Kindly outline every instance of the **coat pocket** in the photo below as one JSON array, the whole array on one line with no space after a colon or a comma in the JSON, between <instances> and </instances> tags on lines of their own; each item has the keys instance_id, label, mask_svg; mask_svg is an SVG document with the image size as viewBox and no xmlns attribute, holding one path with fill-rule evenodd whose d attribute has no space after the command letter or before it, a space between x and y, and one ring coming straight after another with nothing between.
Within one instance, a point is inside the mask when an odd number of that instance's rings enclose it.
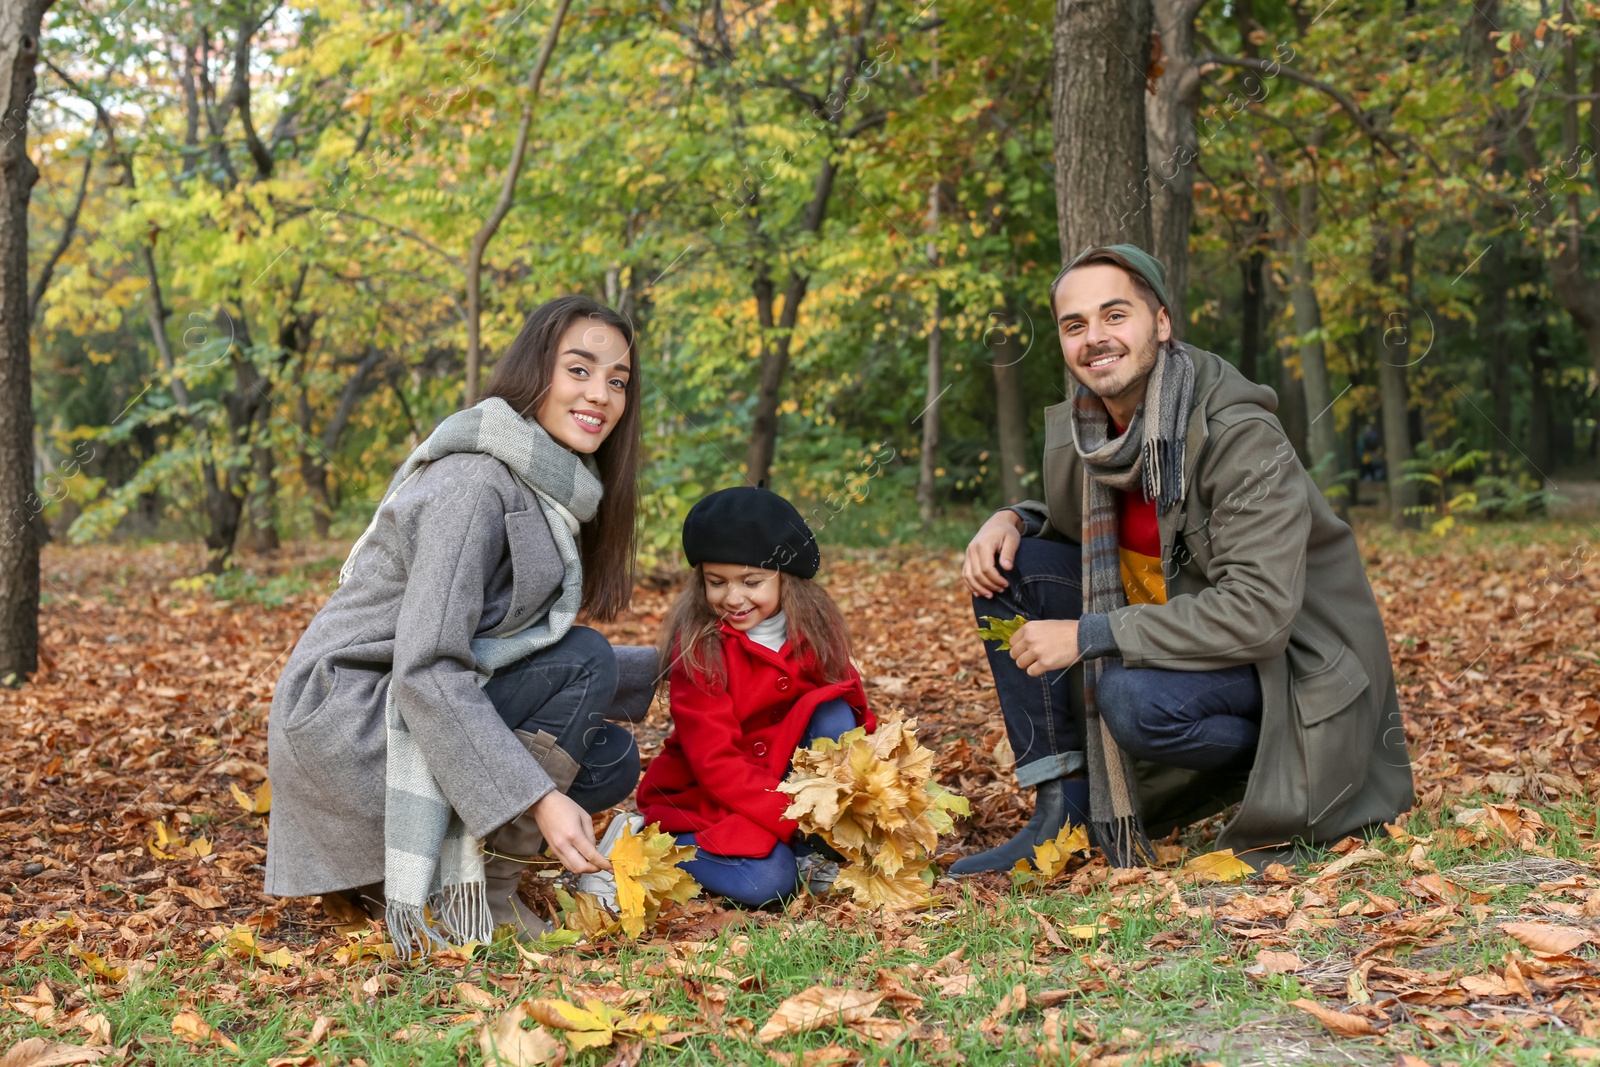
<instances>
[{"instance_id":1,"label":"coat pocket","mask_svg":"<svg viewBox=\"0 0 1600 1067\"><path fill-rule=\"evenodd\" d=\"M387 738L383 712L389 674L335 665L329 693L314 708L288 722L284 732L292 747L297 765L328 796L346 798L356 810L369 811L374 804L381 810L386 766Z\"/></svg>"},{"instance_id":2,"label":"coat pocket","mask_svg":"<svg viewBox=\"0 0 1600 1067\"><path fill-rule=\"evenodd\" d=\"M1307 825L1313 827L1340 805L1355 797L1365 783L1374 733L1370 705L1357 699L1368 689L1369 680L1354 651L1340 643L1332 643L1337 652L1330 656L1317 648L1301 645L1298 633L1290 644L1291 689L1301 734L1307 777Z\"/></svg>"},{"instance_id":3,"label":"coat pocket","mask_svg":"<svg viewBox=\"0 0 1600 1067\"><path fill-rule=\"evenodd\" d=\"M507 513L505 519L513 572L513 589L505 620L498 629L502 632L514 632L540 619L560 592L564 569L559 552L542 509L537 506L523 511Z\"/></svg>"}]
</instances>

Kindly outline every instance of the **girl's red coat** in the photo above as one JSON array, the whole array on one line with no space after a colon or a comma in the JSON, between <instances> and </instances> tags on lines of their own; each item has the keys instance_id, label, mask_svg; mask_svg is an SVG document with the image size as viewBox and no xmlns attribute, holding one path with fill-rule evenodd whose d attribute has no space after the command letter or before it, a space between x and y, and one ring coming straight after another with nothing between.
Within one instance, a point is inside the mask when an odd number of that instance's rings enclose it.
<instances>
[{"instance_id":1,"label":"girl's red coat","mask_svg":"<svg viewBox=\"0 0 1600 1067\"><path fill-rule=\"evenodd\" d=\"M726 856L766 857L777 842L789 842L798 824L782 817L792 798L777 791L814 710L825 701L842 698L856 711L857 721L871 731L876 727L858 672L852 667L846 680L830 684L821 679L810 651L797 652L791 641L774 652L723 622L720 626L722 653L728 676L728 687L716 693L694 681L679 660L671 671L669 697L674 727L638 787L639 808L647 823L659 822L664 831L696 834L696 844L707 852Z\"/></svg>"}]
</instances>

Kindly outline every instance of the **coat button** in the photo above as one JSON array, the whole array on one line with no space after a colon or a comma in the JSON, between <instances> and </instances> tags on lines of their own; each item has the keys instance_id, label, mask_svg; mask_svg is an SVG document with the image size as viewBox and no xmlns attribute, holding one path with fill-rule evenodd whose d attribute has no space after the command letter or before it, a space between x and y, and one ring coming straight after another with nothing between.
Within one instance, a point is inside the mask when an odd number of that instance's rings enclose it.
<instances>
[{"instance_id":1,"label":"coat button","mask_svg":"<svg viewBox=\"0 0 1600 1067\"><path fill-rule=\"evenodd\" d=\"M785 709L781 707L776 707L770 713L770 721L774 724L781 722L785 717L786 713Z\"/></svg>"},{"instance_id":2,"label":"coat button","mask_svg":"<svg viewBox=\"0 0 1600 1067\"><path fill-rule=\"evenodd\" d=\"M788 676L784 675L779 677L776 682L776 689L780 692L788 692L792 687L792 681Z\"/></svg>"},{"instance_id":3,"label":"coat button","mask_svg":"<svg viewBox=\"0 0 1600 1067\"><path fill-rule=\"evenodd\" d=\"M752 753L758 758L764 757L768 751L768 747L764 742L756 741L752 746Z\"/></svg>"}]
</instances>

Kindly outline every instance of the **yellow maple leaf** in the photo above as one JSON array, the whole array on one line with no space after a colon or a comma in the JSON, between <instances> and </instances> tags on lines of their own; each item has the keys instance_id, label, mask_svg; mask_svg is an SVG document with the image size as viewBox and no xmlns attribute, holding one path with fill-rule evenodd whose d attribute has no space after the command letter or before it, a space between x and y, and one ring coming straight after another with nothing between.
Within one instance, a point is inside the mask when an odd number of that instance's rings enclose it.
<instances>
[{"instance_id":1,"label":"yellow maple leaf","mask_svg":"<svg viewBox=\"0 0 1600 1067\"><path fill-rule=\"evenodd\" d=\"M1198 856L1188 861L1184 866L1183 870L1199 876L1203 879L1228 882L1240 880L1254 873L1254 869L1247 863L1235 857L1231 847Z\"/></svg>"},{"instance_id":2,"label":"yellow maple leaf","mask_svg":"<svg viewBox=\"0 0 1600 1067\"><path fill-rule=\"evenodd\" d=\"M270 781L263 781L253 794L246 794L237 784L230 784L230 792L234 799L245 812L252 814L266 814L270 812L272 795Z\"/></svg>"},{"instance_id":3,"label":"yellow maple leaf","mask_svg":"<svg viewBox=\"0 0 1600 1067\"><path fill-rule=\"evenodd\" d=\"M852 863L842 867L834 883L837 889L850 891L855 903L874 908L913 909L931 905L930 880L924 873L931 874L931 859L921 859L902 865L893 875L871 863Z\"/></svg>"},{"instance_id":4,"label":"yellow maple leaf","mask_svg":"<svg viewBox=\"0 0 1600 1067\"><path fill-rule=\"evenodd\" d=\"M1035 846L1031 866L1027 859L1020 859L1010 873L1013 885L1018 888L1042 886L1050 881L1063 871L1072 853L1090 848L1085 825L1069 823L1063 826L1054 838Z\"/></svg>"},{"instance_id":5,"label":"yellow maple leaf","mask_svg":"<svg viewBox=\"0 0 1600 1067\"><path fill-rule=\"evenodd\" d=\"M202 836L189 842L177 834L167 829L164 821L157 821L156 826L156 836L147 842L149 851L155 859L170 860L182 858L203 858L212 854L213 849L209 840Z\"/></svg>"},{"instance_id":6,"label":"yellow maple leaf","mask_svg":"<svg viewBox=\"0 0 1600 1067\"><path fill-rule=\"evenodd\" d=\"M668 900L684 903L699 892L699 884L677 864L694 859L697 851L694 847L677 845L673 836L660 830L658 822L645 828L642 834L635 835L629 826L615 843L610 856L617 887L617 901L622 929L631 938L638 938L659 912L661 904Z\"/></svg>"},{"instance_id":7,"label":"yellow maple leaf","mask_svg":"<svg viewBox=\"0 0 1600 1067\"><path fill-rule=\"evenodd\" d=\"M165 823L162 819L156 823L156 836L148 842L149 851L153 857L163 860L170 860L178 858L176 850L187 845L182 837L168 831Z\"/></svg>"},{"instance_id":8,"label":"yellow maple leaf","mask_svg":"<svg viewBox=\"0 0 1600 1067\"><path fill-rule=\"evenodd\" d=\"M91 973L114 982L118 982L125 978L128 972L126 968L111 964L99 954L81 949L77 945L69 944L71 954L77 956L83 963L86 969Z\"/></svg>"},{"instance_id":9,"label":"yellow maple leaf","mask_svg":"<svg viewBox=\"0 0 1600 1067\"><path fill-rule=\"evenodd\" d=\"M282 967L299 962L296 956L285 947L269 952L263 950L259 944L254 930L242 924L236 924L224 937L214 950L243 961L253 958L270 965Z\"/></svg>"},{"instance_id":10,"label":"yellow maple leaf","mask_svg":"<svg viewBox=\"0 0 1600 1067\"><path fill-rule=\"evenodd\" d=\"M347 943L334 951L333 960L336 964L349 965L368 958L380 960L394 959L396 952L394 945L383 937L381 933L376 931L365 935L357 934L347 934Z\"/></svg>"},{"instance_id":11,"label":"yellow maple leaf","mask_svg":"<svg viewBox=\"0 0 1600 1067\"><path fill-rule=\"evenodd\" d=\"M608 1046L619 1038L648 1039L665 1031L672 1021L668 1017L646 1011L634 1017L595 998L584 999L582 1007L553 997L527 1000L520 1006L523 1013L534 1021L560 1033L574 1050Z\"/></svg>"}]
</instances>

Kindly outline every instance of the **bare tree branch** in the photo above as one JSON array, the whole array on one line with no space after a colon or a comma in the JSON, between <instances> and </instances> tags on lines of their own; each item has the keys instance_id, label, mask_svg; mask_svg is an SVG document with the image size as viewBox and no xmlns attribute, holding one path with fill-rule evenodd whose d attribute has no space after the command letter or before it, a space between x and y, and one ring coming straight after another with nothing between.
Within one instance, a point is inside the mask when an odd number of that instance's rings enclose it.
<instances>
[{"instance_id":1,"label":"bare tree branch","mask_svg":"<svg viewBox=\"0 0 1600 1067\"><path fill-rule=\"evenodd\" d=\"M1203 72L1212 67L1229 66L1252 70L1272 76L1281 75L1289 79L1317 90L1330 98L1349 114L1359 129L1398 160L1404 161L1402 153L1393 145L1386 135L1374 125L1370 116L1345 94L1327 83L1294 70L1279 63L1252 57L1209 54L1195 58L1195 65Z\"/></svg>"},{"instance_id":2,"label":"bare tree branch","mask_svg":"<svg viewBox=\"0 0 1600 1067\"><path fill-rule=\"evenodd\" d=\"M51 255L45 260L30 297L30 323L36 322L41 302L51 280L56 267L74 239L80 215L85 202L93 161L93 144L85 157L82 174L73 206L65 217L60 238Z\"/></svg>"}]
</instances>

